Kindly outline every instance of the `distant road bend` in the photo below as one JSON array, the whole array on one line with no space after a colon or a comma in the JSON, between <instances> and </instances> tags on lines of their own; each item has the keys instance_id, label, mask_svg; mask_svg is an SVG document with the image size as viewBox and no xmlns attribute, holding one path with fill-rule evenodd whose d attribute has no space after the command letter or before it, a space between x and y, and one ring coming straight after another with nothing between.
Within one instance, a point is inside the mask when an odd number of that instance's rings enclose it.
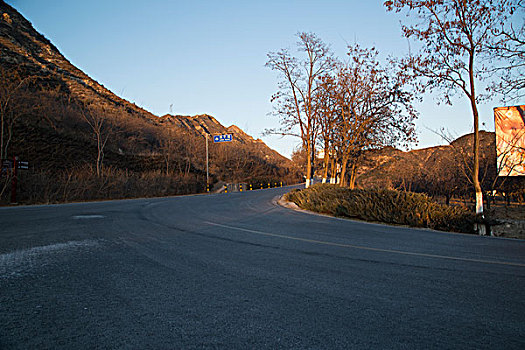
<instances>
[{"instance_id":1,"label":"distant road bend","mask_svg":"<svg viewBox=\"0 0 525 350\"><path fill-rule=\"evenodd\" d=\"M185 349L190 348L257 348L338 349L361 348L414 348L525 349L525 241L444 233L337 219L290 210L276 205L275 200L290 188L239 193L9 208L0 208L0 349L87 348Z\"/></svg>"}]
</instances>

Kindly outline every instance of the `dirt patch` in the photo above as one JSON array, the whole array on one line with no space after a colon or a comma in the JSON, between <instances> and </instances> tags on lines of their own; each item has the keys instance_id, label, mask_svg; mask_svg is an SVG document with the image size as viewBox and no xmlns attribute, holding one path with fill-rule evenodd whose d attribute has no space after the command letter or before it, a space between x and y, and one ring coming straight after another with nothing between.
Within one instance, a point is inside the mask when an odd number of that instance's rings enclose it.
<instances>
[{"instance_id":1,"label":"dirt patch","mask_svg":"<svg viewBox=\"0 0 525 350\"><path fill-rule=\"evenodd\" d=\"M525 205L514 204L509 206L501 205L493 205L487 211L488 216L498 222L498 224L491 227L492 233L496 236L511 238L525 239Z\"/></svg>"}]
</instances>

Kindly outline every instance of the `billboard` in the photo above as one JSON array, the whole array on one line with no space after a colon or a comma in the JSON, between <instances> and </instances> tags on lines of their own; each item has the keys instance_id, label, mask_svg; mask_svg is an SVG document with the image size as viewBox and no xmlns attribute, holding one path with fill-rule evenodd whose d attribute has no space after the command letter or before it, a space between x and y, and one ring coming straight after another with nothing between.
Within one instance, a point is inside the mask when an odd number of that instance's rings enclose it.
<instances>
[{"instance_id":1,"label":"billboard","mask_svg":"<svg viewBox=\"0 0 525 350\"><path fill-rule=\"evenodd\" d=\"M494 109L496 140L497 164L499 176L525 176L525 104L520 106L498 107Z\"/></svg>"}]
</instances>

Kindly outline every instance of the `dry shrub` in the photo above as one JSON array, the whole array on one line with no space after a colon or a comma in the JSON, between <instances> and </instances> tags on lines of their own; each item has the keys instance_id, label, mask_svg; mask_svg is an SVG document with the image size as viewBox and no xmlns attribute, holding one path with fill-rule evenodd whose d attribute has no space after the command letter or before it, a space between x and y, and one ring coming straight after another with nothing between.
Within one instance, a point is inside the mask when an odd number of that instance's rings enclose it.
<instances>
[{"instance_id":1,"label":"dry shrub","mask_svg":"<svg viewBox=\"0 0 525 350\"><path fill-rule=\"evenodd\" d=\"M60 172L43 171L19 174L18 202L27 204L72 202L81 201L165 196L203 192L205 181L198 175L192 173L188 174L173 174L167 175L159 170L140 172L133 172L125 170L105 167L100 176L96 176L96 171L93 166L86 165L78 168ZM7 204L9 197L9 191L5 191L2 197L2 203Z\"/></svg>"},{"instance_id":2,"label":"dry shrub","mask_svg":"<svg viewBox=\"0 0 525 350\"><path fill-rule=\"evenodd\" d=\"M454 207L435 203L425 194L383 189L360 189L352 190L328 184L318 184L307 189L292 191L286 195L286 199L295 203L300 207L304 209L336 216L354 218L363 220L418 227L425 227L440 230L473 233L473 225L475 217L468 209L461 207Z\"/></svg>"}]
</instances>

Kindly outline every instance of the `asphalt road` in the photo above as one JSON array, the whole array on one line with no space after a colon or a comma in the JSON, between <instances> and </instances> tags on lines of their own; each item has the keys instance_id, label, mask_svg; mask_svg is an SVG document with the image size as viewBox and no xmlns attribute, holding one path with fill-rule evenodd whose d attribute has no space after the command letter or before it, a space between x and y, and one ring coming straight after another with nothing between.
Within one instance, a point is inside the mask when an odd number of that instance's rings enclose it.
<instances>
[{"instance_id":1,"label":"asphalt road","mask_svg":"<svg viewBox=\"0 0 525 350\"><path fill-rule=\"evenodd\" d=\"M346 349L352 348L413 349L525 349L525 241L444 233L335 219L282 208L271 201L287 189L276 189L239 193L0 209L0 349L90 348L177 349L195 348Z\"/></svg>"}]
</instances>

